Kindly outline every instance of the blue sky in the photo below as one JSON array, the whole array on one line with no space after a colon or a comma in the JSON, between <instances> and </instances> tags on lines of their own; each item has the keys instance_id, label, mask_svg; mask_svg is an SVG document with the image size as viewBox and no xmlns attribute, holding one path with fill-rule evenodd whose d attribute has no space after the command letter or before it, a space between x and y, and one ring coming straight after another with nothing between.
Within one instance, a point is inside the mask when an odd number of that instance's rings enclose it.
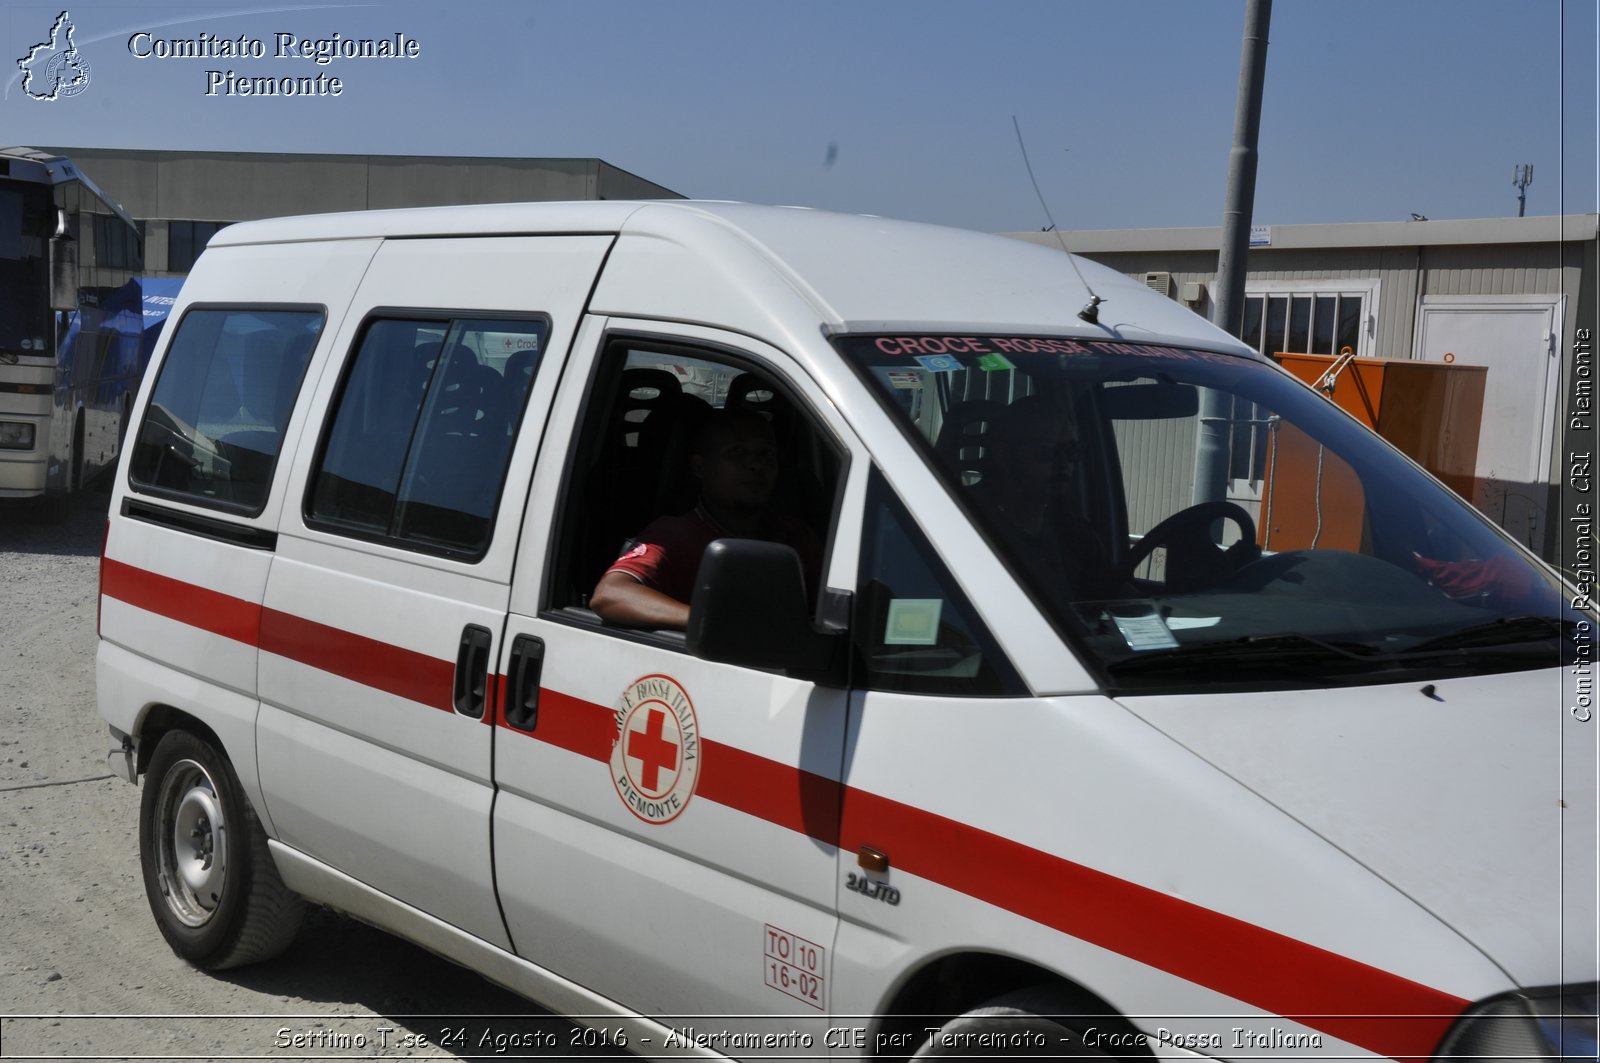
<instances>
[{"instance_id":1,"label":"blue sky","mask_svg":"<svg viewBox=\"0 0 1600 1063\"><path fill-rule=\"evenodd\" d=\"M91 81L79 95L47 102L27 98L14 61L46 37L63 4L4 3L5 66L0 139L10 143L172 149L600 158L690 196L793 204L906 217L994 231L1037 229L1045 223L1018 150L1011 116L1020 121L1038 180L1062 229L1204 226L1219 224L1236 97L1244 0L678 0L466 0L430 4L397 1L362 4L129 3L68 6ZM1514 216L1513 165L1534 164L1528 214L1596 211L1596 3L1584 0L1278 0L1273 13L1255 216L1257 224ZM408 37L418 42L417 59L339 59L327 65L272 55L277 32L303 37ZM291 98L206 96L208 69L247 76L340 77L342 95ZM143 30L156 39L246 36L264 41L266 58L136 58L128 38Z\"/></svg>"}]
</instances>

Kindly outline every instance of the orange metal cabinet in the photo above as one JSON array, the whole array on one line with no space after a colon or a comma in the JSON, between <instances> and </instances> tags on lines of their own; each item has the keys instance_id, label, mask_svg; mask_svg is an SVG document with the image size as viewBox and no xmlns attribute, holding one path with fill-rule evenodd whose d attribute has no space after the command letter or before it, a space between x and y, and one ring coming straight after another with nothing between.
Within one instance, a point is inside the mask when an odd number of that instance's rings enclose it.
<instances>
[{"instance_id":1,"label":"orange metal cabinet","mask_svg":"<svg viewBox=\"0 0 1600 1063\"><path fill-rule=\"evenodd\" d=\"M1487 371L1486 367L1399 359L1355 359L1346 364L1333 383L1330 400L1376 431L1464 498L1471 500ZM1260 540L1272 549L1334 548L1360 549L1365 505L1354 477L1307 437L1279 438L1275 454L1269 454ZM1334 356L1280 352L1276 357L1285 368L1309 385L1314 385L1337 360Z\"/></svg>"}]
</instances>

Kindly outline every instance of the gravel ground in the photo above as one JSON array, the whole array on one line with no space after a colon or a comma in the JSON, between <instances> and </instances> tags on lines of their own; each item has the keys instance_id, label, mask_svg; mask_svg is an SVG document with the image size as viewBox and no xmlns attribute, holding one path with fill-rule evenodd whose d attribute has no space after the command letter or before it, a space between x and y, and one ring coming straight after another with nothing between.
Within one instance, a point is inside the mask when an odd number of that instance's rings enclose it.
<instances>
[{"instance_id":1,"label":"gravel ground","mask_svg":"<svg viewBox=\"0 0 1600 1063\"><path fill-rule=\"evenodd\" d=\"M518 997L407 943L324 910L314 910L294 948L270 963L214 975L200 972L173 956L160 937L145 901L137 854L138 789L108 773L106 730L95 709L94 667L98 566L108 495L91 493L64 523L53 523L33 504L0 501L0 700L0 820L0 1057L125 1059L552 1058L566 1056L576 1028Z\"/></svg>"}]
</instances>

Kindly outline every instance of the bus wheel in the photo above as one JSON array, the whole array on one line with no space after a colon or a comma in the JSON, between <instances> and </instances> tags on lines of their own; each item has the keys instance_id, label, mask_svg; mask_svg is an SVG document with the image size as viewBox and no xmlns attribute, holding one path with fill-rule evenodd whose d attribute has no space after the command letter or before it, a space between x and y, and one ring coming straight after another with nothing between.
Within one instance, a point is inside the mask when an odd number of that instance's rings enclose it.
<instances>
[{"instance_id":1,"label":"bus wheel","mask_svg":"<svg viewBox=\"0 0 1600 1063\"><path fill-rule=\"evenodd\" d=\"M1060 995L1046 985L1008 993L946 1022L919 1047L912 1058L916 1060L954 1057L1000 1059L1031 1057L1112 1059L1103 1049L1085 1042Z\"/></svg>"},{"instance_id":2,"label":"bus wheel","mask_svg":"<svg viewBox=\"0 0 1600 1063\"><path fill-rule=\"evenodd\" d=\"M187 731L173 730L163 737L152 755L141 798L140 853L147 898L162 934L176 954L204 969L221 969L272 958L292 943L304 915L303 901L286 887L273 864L259 820L243 794L231 764L207 742Z\"/></svg>"}]
</instances>

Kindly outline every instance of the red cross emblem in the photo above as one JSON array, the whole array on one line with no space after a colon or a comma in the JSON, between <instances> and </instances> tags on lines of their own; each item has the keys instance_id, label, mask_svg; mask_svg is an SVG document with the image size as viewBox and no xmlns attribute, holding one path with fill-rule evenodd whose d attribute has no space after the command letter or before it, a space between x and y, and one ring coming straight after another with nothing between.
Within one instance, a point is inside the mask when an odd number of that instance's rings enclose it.
<instances>
[{"instance_id":1,"label":"red cross emblem","mask_svg":"<svg viewBox=\"0 0 1600 1063\"><path fill-rule=\"evenodd\" d=\"M650 708L645 729L629 731L626 737L626 756L641 763L639 782L640 789L648 794L656 795L662 792L659 782L660 771L665 768L675 773L678 766L679 747L675 742L665 739L663 735L667 714L662 709Z\"/></svg>"},{"instance_id":2,"label":"red cross emblem","mask_svg":"<svg viewBox=\"0 0 1600 1063\"><path fill-rule=\"evenodd\" d=\"M624 691L618 706L616 739L611 750L610 771L614 787L631 813L644 822L657 825L671 822L681 814L696 790L701 762L701 746L698 722L688 694L674 678L660 674L641 677Z\"/></svg>"}]
</instances>

